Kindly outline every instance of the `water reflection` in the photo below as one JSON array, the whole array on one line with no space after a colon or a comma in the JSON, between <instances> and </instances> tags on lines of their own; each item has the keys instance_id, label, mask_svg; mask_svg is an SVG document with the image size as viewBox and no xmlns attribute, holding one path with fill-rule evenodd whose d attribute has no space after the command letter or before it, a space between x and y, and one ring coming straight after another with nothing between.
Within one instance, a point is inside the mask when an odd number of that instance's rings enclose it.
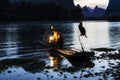
<instances>
[{"instance_id":1,"label":"water reflection","mask_svg":"<svg viewBox=\"0 0 120 80\"><path fill-rule=\"evenodd\" d=\"M66 80L71 80L75 79L72 77L77 76L77 80L82 79L87 79L89 78L90 80L97 79L101 78L101 80L105 78L102 77L108 77L108 79L112 79L114 76L113 77L110 75L118 74L117 70L118 70L119 66L118 64L118 68L113 66L115 66L119 63L119 58L116 54L117 53L110 52L110 58L109 58L108 54L107 54L103 52L100 54L105 54L100 56L99 52L96 53L95 59L87 59L83 57L74 57L76 56L69 57L62 55L55 51L47 52L46 47L36 42L39 40L42 40L42 37L45 32L49 29L49 25L48 23L42 24L33 24L30 23L28 24L21 25L19 24L13 25L15 24L7 25L0 25L0 79L3 80L9 79L12 80L35 80L37 79L48 80L48 78L51 80L55 80L59 78L61 79L59 80L63 80L64 74L68 75ZM86 29L88 38L81 38L84 45L85 45L85 49L87 49L99 47L99 48L103 47L107 47L111 46L116 47L116 46L120 47L120 42L119 44L120 36L120 29L119 27L120 23L118 22L85 22L87 21L83 22L83 25ZM55 23L55 28L60 31L63 35L65 39L65 43L63 43L69 47L73 47L78 49L78 50L82 49L80 47L78 35L79 35L78 24L80 23ZM118 60L109 60L117 56ZM13 57L16 53L18 57ZM45 52L42 52L41 49L44 49ZM116 55L113 57L111 53L112 53ZM7 61L5 57L3 60L3 56L7 57ZM47 75L43 74L47 72L48 72ZM63 74L62 77L58 75L62 74ZM14 59L9 59L10 57L10 56ZM54 78L51 76L55 75ZM52 71L50 73L50 70L54 70ZM8 55L11 54L13 54L12 55ZM82 74L82 76L79 75Z\"/></svg>"},{"instance_id":2,"label":"water reflection","mask_svg":"<svg viewBox=\"0 0 120 80\"><path fill-rule=\"evenodd\" d=\"M16 26L13 25L9 25L9 27L8 28L6 28L6 40L5 40L6 42L5 43L6 43L6 45L5 44L6 48L9 48L6 50L6 53L8 56L9 54L17 54L17 51L18 51L18 42L17 41L20 41L18 40L18 35L17 35L18 28L16 28ZM11 27L11 26L13 26ZM12 27L14 27L12 28Z\"/></svg>"},{"instance_id":3,"label":"water reflection","mask_svg":"<svg viewBox=\"0 0 120 80\"><path fill-rule=\"evenodd\" d=\"M70 66L70 64L75 67L81 67L79 68L84 67L85 68L90 67L94 67L94 63L92 63L90 58L87 58L89 57L84 55L76 56L72 55L74 56L67 56L66 54L66 56L63 54L59 52L55 51L50 51L49 54L50 54L49 58L50 62L50 67L54 67L52 68L57 67L61 67L62 68L65 63L66 67Z\"/></svg>"},{"instance_id":4,"label":"water reflection","mask_svg":"<svg viewBox=\"0 0 120 80\"><path fill-rule=\"evenodd\" d=\"M42 35L43 36L45 32L49 30L49 25L51 25L47 23L45 24L16 24L0 25L1 28L0 29L0 46L1 44L0 48L5 50L1 52L6 53L8 53L7 54L11 52L12 53L19 53L20 50L21 52L21 47L25 49L26 48L31 50L32 47L32 49L39 48L46 48L42 46L44 45L39 44L38 41L43 39ZM119 48L119 31L120 33L119 26L120 22L103 22L87 21L83 21L83 26L84 26L86 30L86 36L87 34L88 38L81 37L81 40L85 49L87 50L91 48L106 47L114 46L112 47L118 46ZM78 27L79 23L54 23L55 28L62 33L64 40L64 45L67 45L69 47L73 47L79 50L81 49L79 41L79 37L80 31L79 33Z\"/></svg>"},{"instance_id":5,"label":"water reflection","mask_svg":"<svg viewBox=\"0 0 120 80\"><path fill-rule=\"evenodd\" d=\"M35 73L41 72L45 70L46 69L50 69L46 67L48 66L47 65L46 61L42 60L44 59L36 58L16 58L12 59L5 59L0 61L0 72L2 73L6 71L6 70L10 71L4 75L10 74L13 70L17 68L17 70L16 70L18 74L21 73L22 73L22 74L26 72ZM67 57L60 54L59 52L55 51L50 51L49 54L48 59L49 57L50 62L49 64L50 68L57 68L64 71L71 72L75 72L82 68L87 68L91 67L90 68L94 67L94 63L92 63L90 59L87 59L87 61L85 57L84 59L81 57ZM19 69L21 69L23 70L19 72ZM13 74L15 73L14 71ZM9 69L10 68L12 69Z\"/></svg>"},{"instance_id":6,"label":"water reflection","mask_svg":"<svg viewBox=\"0 0 120 80\"><path fill-rule=\"evenodd\" d=\"M120 49L120 41L119 43L120 37L120 22L110 22L109 25L109 29L110 33L109 31L110 41L110 46L113 47Z\"/></svg>"},{"instance_id":7,"label":"water reflection","mask_svg":"<svg viewBox=\"0 0 120 80\"><path fill-rule=\"evenodd\" d=\"M38 43L38 41L43 39L43 36L45 32L49 30L49 25L51 24L23 24L10 24L8 25L2 25L1 27L0 34L1 32L0 46L1 44L0 48L4 49L5 50L1 52L9 54L13 53L17 54L18 53L27 53L34 52L37 47L37 49L41 48L45 48L44 46ZM116 34L120 34L115 32L116 29L118 33L119 31L118 27L114 28L108 26L115 26L111 24L108 23L110 22L98 22L90 21L92 22L83 21L83 26L84 26L86 30L86 36L87 34L88 38L81 37L81 40L85 49L85 50L89 50L91 48L106 47L110 47L112 43L115 43L114 46L119 45L119 35ZM62 33L64 40L64 45L67 45L67 47L71 47L77 49L77 50L81 50L79 39L79 35L80 33L78 29L78 27L79 23L54 23L55 28ZM24 50L26 51L23 51Z\"/></svg>"},{"instance_id":8,"label":"water reflection","mask_svg":"<svg viewBox=\"0 0 120 80\"><path fill-rule=\"evenodd\" d=\"M20 67L24 69L24 70L28 72L33 73L39 72L44 70L46 64L45 61L37 60L39 59L28 58L24 59L26 58L15 58L13 59L9 59L1 60L0 63L1 63L0 68L0 72L4 72L6 70L10 68L15 68Z\"/></svg>"},{"instance_id":9,"label":"water reflection","mask_svg":"<svg viewBox=\"0 0 120 80\"><path fill-rule=\"evenodd\" d=\"M110 46L109 33L109 22L92 22L94 21L90 22L85 21L84 23L83 21L83 25L86 29L86 36L87 34L88 38L81 37L81 40L85 49L89 50L90 48L101 47L109 47ZM74 31L73 36L73 43L75 44L72 46L78 49L80 49L79 34L80 34L78 28L79 23L73 23L73 27Z\"/></svg>"},{"instance_id":10,"label":"water reflection","mask_svg":"<svg viewBox=\"0 0 120 80\"><path fill-rule=\"evenodd\" d=\"M56 67L60 66L62 59L62 58L59 54L59 53L51 51L48 53L50 54L49 58L50 62L50 67Z\"/></svg>"},{"instance_id":11,"label":"water reflection","mask_svg":"<svg viewBox=\"0 0 120 80\"><path fill-rule=\"evenodd\" d=\"M18 42L19 44L18 40L19 42L18 37L18 33L17 35L18 29L16 24L8 24L6 25L0 25L0 53L4 55L0 55L1 56L5 56L7 59L7 55L8 56L13 58L18 56L16 56L14 55L18 53Z\"/></svg>"}]
</instances>

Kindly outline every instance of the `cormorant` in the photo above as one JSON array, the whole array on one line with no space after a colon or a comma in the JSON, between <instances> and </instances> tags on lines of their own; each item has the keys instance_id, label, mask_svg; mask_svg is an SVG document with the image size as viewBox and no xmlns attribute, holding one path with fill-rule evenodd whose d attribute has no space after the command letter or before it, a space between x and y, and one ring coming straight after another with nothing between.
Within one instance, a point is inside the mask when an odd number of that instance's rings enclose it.
<instances>
[{"instance_id":1,"label":"cormorant","mask_svg":"<svg viewBox=\"0 0 120 80\"><path fill-rule=\"evenodd\" d=\"M78 26L79 30L81 34L81 36L85 36L87 39L86 33L86 29L82 26L82 22L80 22L80 24Z\"/></svg>"}]
</instances>

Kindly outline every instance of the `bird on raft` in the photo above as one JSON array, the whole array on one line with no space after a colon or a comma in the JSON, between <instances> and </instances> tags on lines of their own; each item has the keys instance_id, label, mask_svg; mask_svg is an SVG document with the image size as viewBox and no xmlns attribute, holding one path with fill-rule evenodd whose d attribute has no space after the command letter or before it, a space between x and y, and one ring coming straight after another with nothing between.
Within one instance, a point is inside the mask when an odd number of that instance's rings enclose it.
<instances>
[{"instance_id":1,"label":"bird on raft","mask_svg":"<svg viewBox=\"0 0 120 80\"><path fill-rule=\"evenodd\" d=\"M78 26L79 30L81 34L81 36L85 36L87 39L86 33L86 29L82 26L82 22L80 22L80 24Z\"/></svg>"}]
</instances>

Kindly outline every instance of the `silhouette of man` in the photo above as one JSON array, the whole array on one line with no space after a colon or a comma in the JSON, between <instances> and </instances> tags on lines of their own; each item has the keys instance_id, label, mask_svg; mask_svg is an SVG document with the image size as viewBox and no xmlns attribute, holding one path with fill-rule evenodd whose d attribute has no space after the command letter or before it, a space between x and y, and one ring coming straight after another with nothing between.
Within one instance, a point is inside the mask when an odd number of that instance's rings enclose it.
<instances>
[{"instance_id":1,"label":"silhouette of man","mask_svg":"<svg viewBox=\"0 0 120 80\"><path fill-rule=\"evenodd\" d=\"M85 36L87 38L86 34L86 30L85 29L82 25L82 22L80 22L80 24L78 26L79 30L81 34L81 36Z\"/></svg>"},{"instance_id":2,"label":"silhouette of man","mask_svg":"<svg viewBox=\"0 0 120 80\"><path fill-rule=\"evenodd\" d=\"M55 48L59 48L62 47L63 41L63 37L62 39L61 33L55 30L53 25L50 25L50 29L51 33L52 33L49 37L48 43L55 47Z\"/></svg>"}]
</instances>

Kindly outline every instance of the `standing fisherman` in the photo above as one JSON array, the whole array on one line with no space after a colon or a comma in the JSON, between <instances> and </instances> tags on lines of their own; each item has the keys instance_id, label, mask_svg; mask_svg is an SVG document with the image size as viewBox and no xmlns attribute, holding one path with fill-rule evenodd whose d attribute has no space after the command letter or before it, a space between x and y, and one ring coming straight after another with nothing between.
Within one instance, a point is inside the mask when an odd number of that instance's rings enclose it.
<instances>
[{"instance_id":1,"label":"standing fisherman","mask_svg":"<svg viewBox=\"0 0 120 80\"><path fill-rule=\"evenodd\" d=\"M50 25L50 30L52 34L49 36L49 38L48 42L52 47L57 48L62 48L63 40L63 39L60 32L59 32L55 30L53 25Z\"/></svg>"}]
</instances>

